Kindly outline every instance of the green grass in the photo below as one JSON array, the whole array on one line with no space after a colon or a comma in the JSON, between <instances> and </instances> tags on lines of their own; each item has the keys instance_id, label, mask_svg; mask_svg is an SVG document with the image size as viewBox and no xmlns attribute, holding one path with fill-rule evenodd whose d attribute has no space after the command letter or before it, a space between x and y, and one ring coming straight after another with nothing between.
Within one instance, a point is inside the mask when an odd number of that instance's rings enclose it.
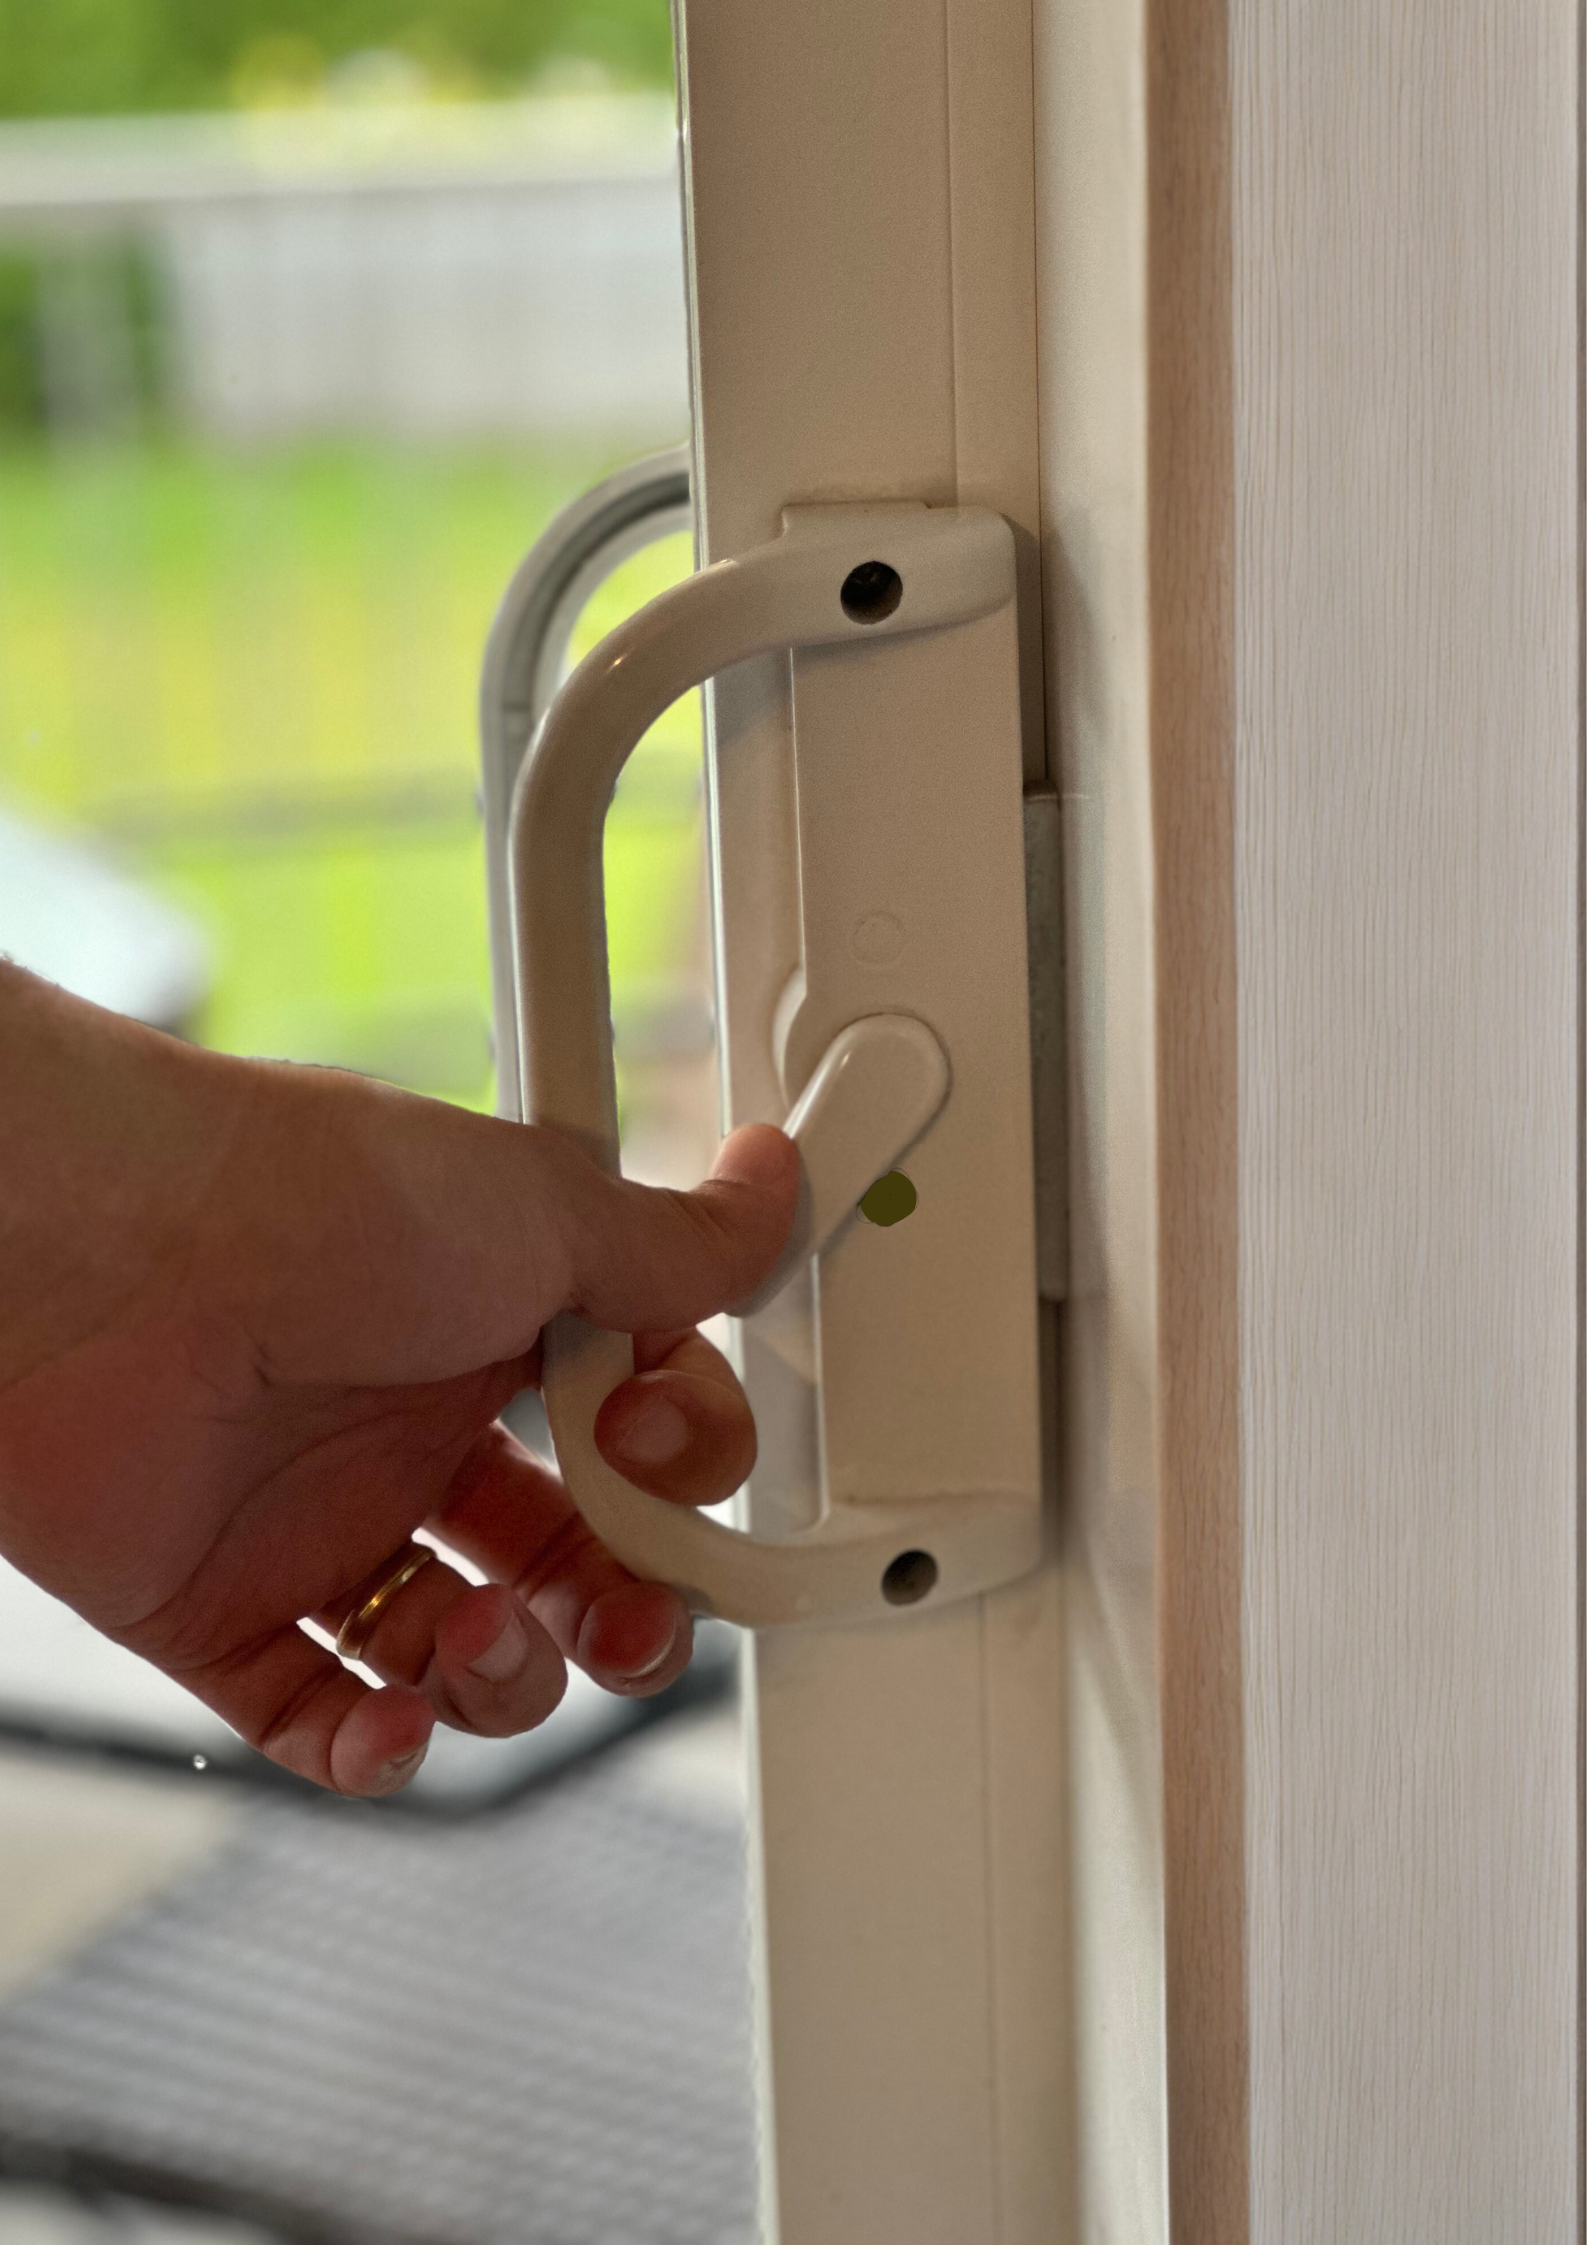
<instances>
[{"instance_id":1,"label":"green grass","mask_svg":"<svg viewBox=\"0 0 1587 2245\"><path fill-rule=\"evenodd\" d=\"M351 1064L425 1090L476 1101L489 1097L483 868L474 804L478 664L494 607L512 569L555 510L610 463L591 457L324 447L236 457L171 444L121 448L0 452L0 796L46 820L111 837L134 870L202 922L214 948L217 979L199 1033L223 1049ZM686 974L699 943L699 724L693 700L669 713L639 753L609 825L607 878L615 996L666 986ZM580 634L585 644L690 566L686 540L673 539L636 557L596 596Z\"/></svg>"}]
</instances>

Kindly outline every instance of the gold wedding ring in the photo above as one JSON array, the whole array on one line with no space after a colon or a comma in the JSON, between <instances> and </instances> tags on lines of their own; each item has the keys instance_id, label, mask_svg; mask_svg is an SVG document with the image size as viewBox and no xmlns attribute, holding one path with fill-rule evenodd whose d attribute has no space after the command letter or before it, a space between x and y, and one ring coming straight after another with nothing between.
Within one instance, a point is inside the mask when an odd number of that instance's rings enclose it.
<instances>
[{"instance_id":1,"label":"gold wedding ring","mask_svg":"<svg viewBox=\"0 0 1587 2245\"><path fill-rule=\"evenodd\" d=\"M390 1571L368 1597L344 1619L335 1638L335 1652L343 1659L355 1661L361 1659L384 1609L396 1595L436 1554L429 1546L412 1545L393 1565Z\"/></svg>"}]
</instances>

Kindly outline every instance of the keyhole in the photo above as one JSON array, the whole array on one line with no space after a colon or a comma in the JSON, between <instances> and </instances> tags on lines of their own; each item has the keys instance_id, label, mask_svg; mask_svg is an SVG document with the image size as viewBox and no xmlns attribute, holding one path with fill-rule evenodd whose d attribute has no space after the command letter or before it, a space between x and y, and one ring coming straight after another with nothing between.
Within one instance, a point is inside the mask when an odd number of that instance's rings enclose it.
<instances>
[{"instance_id":1,"label":"keyhole","mask_svg":"<svg viewBox=\"0 0 1587 2245\"><path fill-rule=\"evenodd\" d=\"M919 1549L912 1549L899 1554L884 1571L881 1584L883 1595L888 1603L899 1606L916 1603L928 1595L938 1580L938 1566L931 1554Z\"/></svg>"},{"instance_id":2,"label":"keyhole","mask_svg":"<svg viewBox=\"0 0 1587 2245\"><path fill-rule=\"evenodd\" d=\"M903 590L901 576L889 565L877 559L858 564L844 580L840 592L840 604L850 620L863 625L875 624L892 615L900 604Z\"/></svg>"}]
</instances>

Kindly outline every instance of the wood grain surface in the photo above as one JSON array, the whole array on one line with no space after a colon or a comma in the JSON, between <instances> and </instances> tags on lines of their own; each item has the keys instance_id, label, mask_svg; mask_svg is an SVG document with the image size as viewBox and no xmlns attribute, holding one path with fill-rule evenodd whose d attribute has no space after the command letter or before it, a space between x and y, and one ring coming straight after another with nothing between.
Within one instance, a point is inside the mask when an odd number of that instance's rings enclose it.
<instances>
[{"instance_id":1,"label":"wood grain surface","mask_svg":"<svg viewBox=\"0 0 1587 2245\"><path fill-rule=\"evenodd\" d=\"M1176 2245L1245 2245L1248 2223L1248 2044L1245 1977L1245 1773L1241 1643L1241 1487L1239 1441L1239 1200L1234 829L1234 516L1227 7L1224 0L1149 0L1146 19L1148 144L1148 432L1158 1183L1159 1636L1161 1672L1169 2228Z\"/></svg>"},{"instance_id":2,"label":"wood grain surface","mask_svg":"<svg viewBox=\"0 0 1587 2245\"><path fill-rule=\"evenodd\" d=\"M1388 2240L1444 2245L1564 2245L1581 2234L1578 2104L1578 1337L1579 979L1578 125L1576 0L1359 1L1230 0L1232 75L1240 1236L1253 2223L1262 2245Z\"/></svg>"}]
</instances>

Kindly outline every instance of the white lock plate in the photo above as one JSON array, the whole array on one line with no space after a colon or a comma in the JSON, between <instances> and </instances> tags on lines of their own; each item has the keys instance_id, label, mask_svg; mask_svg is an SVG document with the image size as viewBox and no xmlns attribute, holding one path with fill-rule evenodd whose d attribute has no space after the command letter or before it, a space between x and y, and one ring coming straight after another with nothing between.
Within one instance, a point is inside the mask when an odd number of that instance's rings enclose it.
<instances>
[{"instance_id":1,"label":"white lock plate","mask_svg":"<svg viewBox=\"0 0 1587 2245\"><path fill-rule=\"evenodd\" d=\"M1014 606L905 641L795 649L792 662L803 956L801 975L779 1018L782 1081L795 1096L843 1024L884 1011L916 1017L936 1034L952 1067L953 1093L902 1165L919 1197L912 1215L886 1228L861 1221L844 1228L820 1259L816 1306L823 1503L905 1502L944 1491L1037 1491L1040 1472L1036 1268L1018 650ZM847 509L789 509L786 528L811 537L844 519Z\"/></svg>"}]
</instances>

